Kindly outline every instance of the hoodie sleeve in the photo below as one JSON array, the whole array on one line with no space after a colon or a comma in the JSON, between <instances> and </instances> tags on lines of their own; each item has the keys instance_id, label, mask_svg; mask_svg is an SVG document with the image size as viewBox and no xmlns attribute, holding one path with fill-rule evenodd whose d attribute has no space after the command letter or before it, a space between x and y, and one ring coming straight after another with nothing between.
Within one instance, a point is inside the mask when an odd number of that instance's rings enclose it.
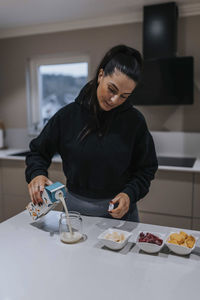
<instances>
[{"instance_id":1,"label":"hoodie sleeve","mask_svg":"<svg viewBox=\"0 0 200 300\"><path fill-rule=\"evenodd\" d=\"M48 177L48 169L50 165L53 155L57 152L59 152L59 116L57 112L49 121L40 134L37 138L33 139L30 143L30 153L26 157L26 165L25 176L28 183L35 177L39 175L43 175Z\"/></svg>"},{"instance_id":2,"label":"hoodie sleeve","mask_svg":"<svg viewBox=\"0 0 200 300\"><path fill-rule=\"evenodd\" d=\"M131 165L130 168L130 181L126 184L124 189L122 192L127 193L130 198L131 204L135 203L145 196L148 193L151 181L154 179L154 176L158 168L158 164L153 139L148 129L145 120L142 125L142 129L140 129L138 133L138 137L135 144L135 148L133 152Z\"/></svg>"}]
</instances>

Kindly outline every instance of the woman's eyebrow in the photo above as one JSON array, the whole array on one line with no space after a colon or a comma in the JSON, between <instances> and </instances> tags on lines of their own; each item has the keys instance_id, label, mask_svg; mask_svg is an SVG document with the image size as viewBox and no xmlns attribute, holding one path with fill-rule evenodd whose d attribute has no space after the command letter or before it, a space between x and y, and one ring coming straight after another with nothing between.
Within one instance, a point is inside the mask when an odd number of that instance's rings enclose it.
<instances>
[{"instance_id":1,"label":"woman's eyebrow","mask_svg":"<svg viewBox=\"0 0 200 300\"><path fill-rule=\"evenodd\" d=\"M119 91L118 87L113 83L111 82L108 83L110 84L118 91ZM124 92L124 93L121 94L130 94L132 93L128 93Z\"/></svg>"},{"instance_id":2,"label":"woman's eyebrow","mask_svg":"<svg viewBox=\"0 0 200 300\"><path fill-rule=\"evenodd\" d=\"M117 91L119 91L118 87L113 83L111 82L108 83L113 86Z\"/></svg>"}]
</instances>

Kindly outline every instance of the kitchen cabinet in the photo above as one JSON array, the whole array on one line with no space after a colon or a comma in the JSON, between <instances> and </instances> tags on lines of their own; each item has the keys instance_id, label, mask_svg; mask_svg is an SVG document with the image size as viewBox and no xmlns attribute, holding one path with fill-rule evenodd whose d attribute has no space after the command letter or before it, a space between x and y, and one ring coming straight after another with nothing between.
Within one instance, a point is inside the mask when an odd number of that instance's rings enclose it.
<instances>
[{"instance_id":1,"label":"kitchen cabinet","mask_svg":"<svg viewBox=\"0 0 200 300\"><path fill-rule=\"evenodd\" d=\"M140 222L146 223L147 224L151 224L152 221L154 225L167 226L173 227L190 229L191 227L191 222L192 222L191 218L181 217L169 215L167 215L156 213L152 213L141 211L139 213L140 218Z\"/></svg>"},{"instance_id":2,"label":"kitchen cabinet","mask_svg":"<svg viewBox=\"0 0 200 300\"><path fill-rule=\"evenodd\" d=\"M200 232L200 218L193 218L192 227L193 230L199 230Z\"/></svg>"},{"instance_id":3,"label":"kitchen cabinet","mask_svg":"<svg viewBox=\"0 0 200 300\"><path fill-rule=\"evenodd\" d=\"M200 174L196 173L194 176L194 186L193 203L193 219L192 228L198 230L200 230Z\"/></svg>"},{"instance_id":4,"label":"kitchen cabinet","mask_svg":"<svg viewBox=\"0 0 200 300\"><path fill-rule=\"evenodd\" d=\"M5 160L0 160L0 220L2 221L7 219L15 215L25 209L26 206L30 200L26 181L25 180L25 164L24 160ZM62 172L60 163L52 163L52 164L49 170L49 178L53 181L60 181L65 184L65 178ZM56 206L56 210L60 210L62 209L61 205Z\"/></svg>"},{"instance_id":5,"label":"kitchen cabinet","mask_svg":"<svg viewBox=\"0 0 200 300\"><path fill-rule=\"evenodd\" d=\"M2 222L3 218L3 206L2 191L2 181L1 166L1 160L0 163L0 222Z\"/></svg>"},{"instance_id":6,"label":"kitchen cabinet","mask_svg":"<svg viewBox=\"0 0 200 300\"><path fill-rule=\"evenodd\" d=\"M199 175L198 173L194 175L195 180L194 185L194 195L193 212L193 216L196 218L200 218L200 173Z\"/></svg>"},{"instance_id":7,"label":"kitchen cabinet","mask_svg":"<svg viewBox=\"0 0 200 300\"><path fill-rule=\"evenodd\" d=\"M49 174L49 179L54 182L58 181L64 184L66 184L66 178L63 172L62 168L62 164L60 162L56 163L58 162L53 162L50 167L48 172Z\"/></svg>"},{"instance_id":8,"label":"kitchen cabinet","mask_svg":"<svg viewBox=\"0 0 200 300\"><path fill-rule=\"evenodd\" d=\"M2 196L3 208L2 206L3 219L6 219L24 210L29 200L29 196L27 186L24 175L25 163L24 161L10 160L1 160L1 164L2 186Z\"/></svg>"},{"instance_id":9,"label":"kitchen cabinet","mask_svg":"<svg viewBox=\"0 0 200 300\"><path fill-rule=\"evenodd\" d=\"M159 170L156 174L155 178L151 185L150 190L146 197L139 201L138 205L140 216L141 223L142 222L161 225L168 226L172 226L186 228L190 229L192 225L193 209L192 211L193 193L193 176L194 176L192 172L179 172L173 171Z\"/></svg>"},{"instance_id":10,"label":"kitchen cabinet","mask_svg":"<svg viewBox=\"0 0 200 300\"><path fill-rule=\"evenodd\" d=\"M159 170L156 174L155 180L153 180L150 189L150 191L145 198L141 199L138 203L139 213L141 222L149 224L154 224L158 225L200 230L200 172L173 171L167 170ZM11 217L24 210L30 199L24 175L25 168L25 164L24 160L8 159L0 159L0 221L6 220L7 218ZM49 169L49 178L54 182L59 181L64 184L66 184L66 179L62 170L62 163L58 161L52 163ZM55 209L60 211L63 209L60 203Z\"/></svg>"}]
</instances>

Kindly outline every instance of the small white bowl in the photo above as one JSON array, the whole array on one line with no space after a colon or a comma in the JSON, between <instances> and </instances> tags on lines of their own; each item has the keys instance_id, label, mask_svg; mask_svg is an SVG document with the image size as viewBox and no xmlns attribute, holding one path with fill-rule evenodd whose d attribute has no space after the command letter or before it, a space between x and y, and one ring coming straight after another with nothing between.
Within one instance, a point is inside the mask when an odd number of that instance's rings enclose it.
<instances>
[{"instance_id":1,"label":"small white bowl","mask_svg":"<svg viewBox=\"0 0 200 300\"><path fill-rule=\"evenodd\" d=\"M136 243L140 249L144 251L144 252L151 253L156 253L160 251L163 247L165 242L165 234L160 233L156 232L148 231L140 231L137 237ZM155 244L146 242L139 242L140 234L141 233L143 232L145 234L149 232L150 233L158 237L163 240L162 244L160 245Z\"/></svg>"},{"instance_id":2,"label":"small white bowl","mask_svg":"<svg viewBox=\"0 0 200 300\"><path fill-rule=\"evenodd\" d=\"M113 228L109 228L106 230L98 236L98 239L101 240L106 247L111 249L114 250L118 250L123 248L127 243L132 234L132 233L125 231ZM112 234L113 232L117 232L119 234L124 234L124 238L125 237L123 241L117 242L112 240L106 239L106 235L108 234Z\"/></svg>"},{"instance_id":3,"label":"small white bowl","mask_svg":"<svg viewBox=\"0 0 200 300\"><path fill-rule=\"evenodd\" d=\"M170 233L167 238L165 243L170 250L176 254L181 255L189 255L194 249L196 245L197 240L197 236L196 238L192 233L192 235L195 239L195 243L193 247L191 248L175 244L170 243L168 242L170 238L170 236L172 233L180 233L180 231L178 232L178 231L176 232L170 232ZM186 232L189 236L190 234Z\"/></svg>"}]
</instances>

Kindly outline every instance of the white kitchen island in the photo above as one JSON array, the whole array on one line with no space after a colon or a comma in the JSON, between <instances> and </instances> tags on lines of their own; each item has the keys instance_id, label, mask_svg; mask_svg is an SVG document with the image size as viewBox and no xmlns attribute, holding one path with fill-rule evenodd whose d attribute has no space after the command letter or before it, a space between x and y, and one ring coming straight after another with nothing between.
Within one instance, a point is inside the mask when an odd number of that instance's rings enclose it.
<instances>
[{"instance_id":1,"label":"white kitchen island","mask_svg":"<svg viewBox=\"0 0 200 300\"><path fill-rule=\"evenodd\" d=\"M140 230L168 233L173 230L172 228L127 222L102 218L83 217L83 231L87 237L83 242L71 245L64 244L59 240L58 229L59 212L51 212L40 220L36 222L32 221L27 210L0 224L0 300L55 300L59 299L80 300L101 300L106 299L120 300L124 299L171 300L180 300L200 299L200 254L199 241L194 251L191 255L184 257L173 254L165 247L159 254L146 254L135 245L134 240ZM116 251L108 250L96 239L99 234L109 227L114 227L134 232L131 240L122 250ZM195 235L200 237L200 232L187 230Z\"/></svg>"}]
</instances>

